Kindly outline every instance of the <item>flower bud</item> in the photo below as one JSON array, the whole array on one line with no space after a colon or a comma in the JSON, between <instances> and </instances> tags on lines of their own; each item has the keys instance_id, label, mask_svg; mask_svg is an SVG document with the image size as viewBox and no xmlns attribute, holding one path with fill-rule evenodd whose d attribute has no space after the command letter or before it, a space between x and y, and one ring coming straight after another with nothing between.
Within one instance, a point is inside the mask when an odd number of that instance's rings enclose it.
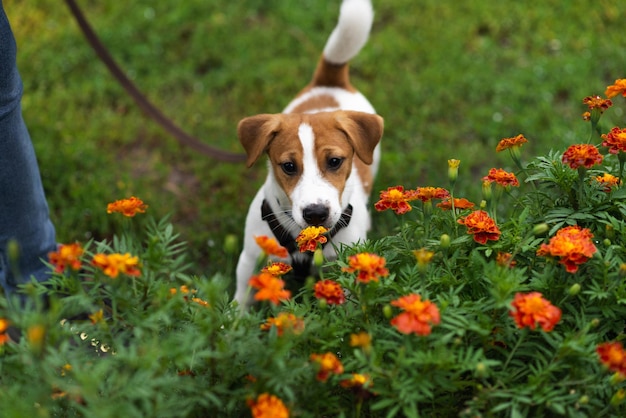
<instances>
[{"instance_id":1,"label":"flower bud","mask_svg":"<svg viewBox=\"0 0 626 418\"><path fill-rule=\"evenodd\" d=\"M615 393L611 399L610 404L613 406L617 406L623 403L623 402L626 397L626 390L622 388L623 389L620 389Z\"/></svg>"},{"instance_id":2,"label":"flower bud","mask_svg":"<svg viewBox=\"0 0 626 418\"><path fill-rule=\"evenodd\" d=\"M442 249L446 249L450 247L451 241L451 239L449 235L447 234L442 234L440 238L440 245Z\"/></svg>"},{"instance_id":3,"label":"flower bud","mask_svg":"<svg viewBox=\"0 0 626 418\"><path fill-rule=\"evenodd\" d=\"M607 238L606 237L603 241L603 245L606 247L609 247L611 244L611 240Z\"/></svg>"},{"instance_id":4,"label":"flower bud","mask_svg":"<svg viewBox=\"0 0 626 418\"><path fill-rule=\"evenodd\" d=\"M492 191L491 182L489 181L483 181L482 186L482 196L485 201L489 201L492 197Z\"/></svg>"},{"instance_id":5,"label":"flower bud","mask_svg":"<svg viewBox=\"0 0 626 418\"><path fill-rule=\"evenodd\" d=\"M454 184L458 177L458 168L460 164L460 160L454 159L449 159L448 162L448 176L451 183Z\"/></svg>"},{"instance_id":6,"label":"flower bud","mask_svg":"<svg viewBox=\"0 0 626 418\"><path fill-rule=\"evenodd\" d=\"M475 373L476 377L483 378L488 376L489 372L488 367L482 362L480 362L476 364Z\"/></svg>"},{"instance_id":7,"label":"flower bud","mask_svg":"<svg viewBox=\"0 0 626 418\"><path fill-rule=\"evenodd\" d=\"M383 315L386 317L384 318L390 319L393 315L393 311L391 306L387 304L383 306Z\"/></svg>"},{"instance_id":8,"label":"flower bud","mask_svg":"<svg viewBox=\"0 0 626 418\"><path fill-rule=\"evenodd\" d=\"M31 346L33 350L38 353L42 351L46 330L44 326L40 324L37 325L33 325L27 328L27 339Z\"/></svg>"},{"instance_id":9,"label":"flower bud","mask_svg":"<svg viewBox=\"0 0 626 418\"><path fill-rule=\"evenodd\" d=\"M624 377L620 372L615 372L611 377L609 381L611 385L617 385L623 382L625 378Z\"/></svg>"},{"instance_id":10,"label":"flower bud","mask_svg":"<svg viewBox=\"0 0 626 418\"><path fill-rule=\"evenodd\" d=\"M225 238L223 247L225 252L228 254L235 254L238 250L238 239L236 235L232 234L228 234Z\"/></svg>"},{"instance_id":11,"label":"flower bud","mask_svg":"<svg viewBox=\"0 0 626 418\"><path fill-rule=\"evenodd\" d=\"M593 318L590 324L592 328L596 328L600 323L600 320L598 318L594 318L594 320Z\"/></svg>"},{"instance_id":12,"label":"flower bud","mask_svg":"<svg viewBox=\"0 0 626 418\"><path fill-rule=\"evenodd\" d=\"M324 264L324 257L323 250L322 248L318 246L314 253L313 261L315 266L319 268L320 267Z\"/></svg>"},{"instance_id":13,"label":"flower bud","mask_svg":"<svg viewBox=\"0 0 626 418\"><path fill-rule=\"evenodd\" d=\"M570 296L574 296L578 294L579 293L581 289L581 285L577 283L576 283L572 285L569 290L569 294Z\"/></svg>"},{"instance_id":14,"label":"flower bud","mask_svg":"<svg viewBox=\"0 0 626 418\"><path fill-rule=\"evenodd\" d=\"M579 398L578 402L579 404L584 405L588 404L590 399L588 395L583 395Z\"/></svg>"},{"instance_id":15,"label":"flower bud","mask_svg":"<svg viewBox=\"0 0 626 418\"><path fill-rule=\"evenodd\" d=\"M605 234L607 238L612 239L615 237L615 231L613 226L608 224L606 225L605 226Z\"/></svg>"},{"instance_id":16,"label":"flower bud","mask_svg":"<svg viewBox=\"0 0 626 418\"><path fill-rule=\"evenodd\" d=\"M320 298L318 301L318 305L321 310L325 310L327 308L328 304L326 299L324 298Z\"/></svg>"},{"instance_id":17,"label":"flower bud","mask_svg":"<svg viewBox=\"0 0 626 418\"><path fill-rule=\"evenodd\" d=\"M19 244L16 240L12 239L10 239L7 244L7 250L8 258L11 264L13 265L17 265L20 255L21 249Z\"/></svg>"},{"instance_id":18,"label":"flower bud","mask_svg":"<svg viewBox=\"0 0 626 418\"><path fill-rule=\"evenodd\" d=\"M547 223L541 223L534 226L532 231L535 236L539 236L544 234L549 231L549 227Z\"/></svg>"}]
</instances>

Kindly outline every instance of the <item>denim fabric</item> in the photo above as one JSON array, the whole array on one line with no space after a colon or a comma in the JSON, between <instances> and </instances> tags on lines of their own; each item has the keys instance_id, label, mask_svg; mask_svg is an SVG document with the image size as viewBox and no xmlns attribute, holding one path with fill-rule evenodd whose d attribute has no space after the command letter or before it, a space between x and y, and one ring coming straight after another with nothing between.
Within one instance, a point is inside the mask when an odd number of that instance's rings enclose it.
<instances>
[{"instance_id":1,"label":"denim fabric","mask_svg":"<svg viewBox=\"0 0 626 418\"><path fill-rule=\"evenodd\" d=\"M40 281L46 278L47 270L42 260L47 258L47 253L56 249L55 229L49 218L49 212L32 143L21 113L22 84L16 65L16 43L3 7L0 0L0 283L6 294L11 294L19 283L30 281L32 277ZM14 240L19 244L19 259L11 264L7 252L7 243Z\"/></svg>"}]
</instances>

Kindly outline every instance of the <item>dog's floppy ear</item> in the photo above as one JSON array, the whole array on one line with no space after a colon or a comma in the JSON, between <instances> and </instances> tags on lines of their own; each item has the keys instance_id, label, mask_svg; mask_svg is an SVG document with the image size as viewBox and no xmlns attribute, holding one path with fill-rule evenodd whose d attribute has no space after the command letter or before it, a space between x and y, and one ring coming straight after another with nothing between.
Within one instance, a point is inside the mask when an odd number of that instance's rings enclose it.
<instances>
[{"instance_id":1,"label":"dog's floppy ear","mask_svg":"<svg viewBox=\"0 0 626 418\"><path fill-rule=\"evenodd\" d=\"M372 164L373 160L373 153L376 146L382 137L384 126L383 118L378 115L363 112L353 111L341 111L337 117L338 128L346 134L354 149L358 157L366 164Z\"/></svg>"},{"instance_id":2,"label":"dog's floppy ear","mask_svg":"<svg viewBox=\"0 0 626 418\"><path fill-rule=\"evenodd\" d=\"M272 114L261 114L245 118L238 123L238 137L246 152L247 156L246 164L250 168L266 149L268 145L280 128L280 115Z\"/></svg>"}]
</instances>

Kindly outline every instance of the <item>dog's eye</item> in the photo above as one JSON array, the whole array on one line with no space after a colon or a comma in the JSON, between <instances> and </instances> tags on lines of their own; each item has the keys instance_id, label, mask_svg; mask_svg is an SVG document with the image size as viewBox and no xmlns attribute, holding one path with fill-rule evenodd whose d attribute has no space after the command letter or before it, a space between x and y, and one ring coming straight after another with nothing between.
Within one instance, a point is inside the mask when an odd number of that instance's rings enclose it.
<instances>
[{"instance_id":1,"label":"dog's eye","mask_svg":"<svg viewBox=\"0 0 626 418\"><path fill-rule=\"evenodd\" d=\"M297 173L297 169L296 165L292 162L287 162L280 164L280 165L284 173L288 175L293 175Z\"/></svg>"},{"instance_id":2,"label":"dog's eye","mask_svg":"<svg viewBox=\"0 0 626 418\"><path fill-rule=\"evenodd\" d=\"M329 169L334 170L338 169L342 164L344 160L345 159L341 158L334 157L328 159L327 164Z\"/></svg>"}]
</instances>

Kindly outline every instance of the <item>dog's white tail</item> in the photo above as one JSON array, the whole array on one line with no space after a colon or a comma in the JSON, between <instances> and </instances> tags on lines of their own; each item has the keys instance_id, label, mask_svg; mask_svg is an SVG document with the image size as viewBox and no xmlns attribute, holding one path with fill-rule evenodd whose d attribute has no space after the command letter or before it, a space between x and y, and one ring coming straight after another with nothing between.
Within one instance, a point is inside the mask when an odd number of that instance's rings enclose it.
<instances>
[{"instance_id":1,"label":"dog's white tail","mask_svg":"<svg viewBox=\"0 0 626 418\"><path fill-rule=\"evenodd\" d=\"M324 57L329 63L336 64L345 64L356 55L366 43L371 29L374 14L371 2L371 0L343 0L337 25L328 40L323 51Z\"/></svg>"}]
</instances>

